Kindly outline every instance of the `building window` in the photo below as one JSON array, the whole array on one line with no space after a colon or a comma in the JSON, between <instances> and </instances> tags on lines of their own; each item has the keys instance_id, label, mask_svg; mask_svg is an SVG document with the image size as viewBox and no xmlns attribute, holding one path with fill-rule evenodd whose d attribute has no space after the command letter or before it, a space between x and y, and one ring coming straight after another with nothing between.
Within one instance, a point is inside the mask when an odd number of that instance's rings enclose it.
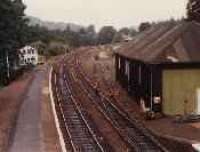
<instances>
[{"instance_id":1,"label":"building window","mask_svg":"<svg viewBox=\"0 0 200 152\"><path fill-rule=\"evenodd\" d=\"M28 51L28 54L31 54L32 52L30 48Z\"/></svg>"},{"instance_id":2,"label":"building window","mask_svg":"<svg viewBox=\"0 0 200 152\"><path fill-rule=\"evenodd\" d=\"M31 61L34 62L35 60L34 56L33 58L32 56Z\"/></svg>"},{"instance_id":3,"label":"building window","mask_svg":"<svg viewBox=\"0 0 200 152\"><path fill-rule=\"evenodd\" d=\"M22 60L21 59L20 64L25 64L24 60Z\"/></svg>"},{"instance_id":4,"label":"building window","mask_svg":"<svg viewBox=\"0 0 200 152\"><path fill-rule=\"evenodd\" d=\"M121 66L121 61L119 57L118 62L118 67L120 70Z\"/></svg>"}]
</instances>

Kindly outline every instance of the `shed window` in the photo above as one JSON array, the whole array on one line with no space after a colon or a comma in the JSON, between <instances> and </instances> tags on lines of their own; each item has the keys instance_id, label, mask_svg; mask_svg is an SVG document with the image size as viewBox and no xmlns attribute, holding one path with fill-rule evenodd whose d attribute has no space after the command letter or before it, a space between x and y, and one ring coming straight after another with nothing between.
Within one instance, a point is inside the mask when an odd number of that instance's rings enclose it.
<instances>
[{"instance_id":1,"label":"shed window","mask_svg":"<svg viewBox=\"0 0 200 152\"><path fill-rule=\"evenodd\" d=\"M126 61L125 64L125 74L128 76L128 80L130 80L130 73L129 70L130 72L129 67L130 65L128 61Z\"/></svg>"},{"instance_id":2,"label":"shed window","mask_svg":"<svg viewBox=\"0 0 200 152\"><path fill-rule=\"evenodd\" d=\"M138 81L139 79L139 84L143 83L142 82L142 68L143 67L139 66L139 70L138 75L139 73L138 78L139 78Z\"/></svg>"},{"instance_id":3,"label":"shed window","mask_svg":"<svg viewBox=\"0 0 200 152\"><path fill-rule=\"evenodd\" d=\"M118 62L118 67L120 70L121 66L121 61L119 57Z\"/></svg>"}]
</instances>

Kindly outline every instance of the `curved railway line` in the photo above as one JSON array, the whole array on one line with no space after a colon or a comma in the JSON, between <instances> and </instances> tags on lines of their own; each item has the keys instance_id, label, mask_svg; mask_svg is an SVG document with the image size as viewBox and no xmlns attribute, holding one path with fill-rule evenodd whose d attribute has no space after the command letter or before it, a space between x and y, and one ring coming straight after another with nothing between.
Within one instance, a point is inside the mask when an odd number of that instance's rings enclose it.
<instances>
[{"instance_id":1,"label":"curved railway line","mask_svg":"<svg viewBox=\"0 0 200 152\"><path fill-rule=\"evenodd\" d=\"M67 151L82 152L104 152L106 148L101 145L97 139L93 131L87 122L84 115L79 106L75 102L70 90L69 86L65 85L63 78L59 75L63 73L54 73L52 79L53 82L54 80L54 98L56 99L57 105L57 113L59 113L60 122L62 131L65 136L64 138L66 146Z\"/></svg>"},{"instance_id":2,"label":"curved railway line","mask_svg":"<svg viewBox=\"0 0 200 152\"><path fill-rule=\"evenodd\" d=\"M74 62L75 71L79 72L78 73L77 76L78 76L82 83L80 85L84 91L88 94L89 98L91 98L91 101L101 108L102 113L103 113L118 131L121 136L131 145L134 150L135 151L139 152L143 152L147 151L150 152L169 151L163 147L149 132L148 130L141 125L140 124L137 120L132 120L128 117L126 113L125 113L113 104L111 103L109 99L102 94L96 94L95 89L91 85L83 72L80 68L80 64L79 59L75 58L71 60L76 62Z\"/></svg>"},{"instance_id":3,"label":"curved railway line","mask_svg":"<svg viewBox=\"0 0 200 152\"><path fill-rule=\"evenodd\" d=\"M64 61L60 62L59 68L56 68L58 72L54 72L54 80L53 80L55 88L54 90L54 95L57 100L57 105L59 105L58 111L60 111L61 119L62 129L66 135L66 147L74 151L110 151L114 151L111 147L98 138L97 134L99 133L96 128L90 126L94 126L91 121L87 117L87 112L75 101L79 99L74 92L74 90L79 88L80 94L85 94L90 102L95 105L97 109L101 112L105 119L110 123L120 136L122 140L126 142L129 147L127 151L142 152L168 152L168 150L157 141L151 133L145 128L136 120L130 119L127 114L116 106L107 98L101 93L98 93L85 76L79 65L79 60L75 57L67 60L67 64L63 63Z\"/></svg>"}]
</instances>

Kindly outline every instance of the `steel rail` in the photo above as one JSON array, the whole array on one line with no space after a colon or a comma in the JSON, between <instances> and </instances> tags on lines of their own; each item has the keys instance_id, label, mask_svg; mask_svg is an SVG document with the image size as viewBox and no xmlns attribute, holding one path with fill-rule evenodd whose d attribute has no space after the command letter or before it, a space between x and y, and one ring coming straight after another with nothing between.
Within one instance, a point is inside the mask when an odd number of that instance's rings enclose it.
<instances>
[{"instance_id":1,"label":"steel rail","mask_svg":"<svg viewBox=\"0 0 200 152\"><path fill-rule=\"evenodd\" d=\"M67 84L63 85L64 79L62 75L63 74L59 72L59 75L60 83L56 82L57 83L56 87L57 97L61 102L59 105L62 116L64 120L66 129L68 134L70 137L70 142L72 143L74 152L83 151L91 151L91 152L95 151L99 151L104 152L104 148L102 147L93 131L87 122L87 121L82 113L81 109L76 102L72 94L70 89L69 84ZM69 120L70 115L68 111L66 114L66 110L72 110L70 113L76 114L74 116L72 115L70 116L75 118L71 118L71 121L78 124L80 128L77 130L76 126L71 126L71 129L69 123L73 124L66 119L67 116ZM84 149L81 149L77 148L79 144ZM78 134L80 135L84 135L84 137L77 136ZM59 95L59 89L61 93ZM59 96L62 96L62 99L60 99L61 97ZM60 88L58 89L58 85ZM62 65L61 68L63 68ZM78 131L79 133L76 132Z\"/></svg>"},{"instance_id":2,"label":"steel rail","mask_svg":"<svg viewBox=\"0 0 200 152\"><path fill-rule=\"evenodd\" d=\"M127 129L124 133L122 136L124 136L127 140L128 142L134 146L136 151L151 151L158 152L156 151L168 152L168 150L164 147L151 135L150 135L148 131L147 131L141 126L136 123L138 123L137 121L135 122L128 118L126 114L125 114L120 110L113 104L104 96L101 93L101 98L98 103L103 109L103 110L111 119L118 128L120 130ZM88 89L89 85L83 74L79 71L79 79L82 79L82 85L81 84L83 90L87 90L87 94L94 99L93 100L93 101L97 101L98 96L95 96L95 92L91 93L92 92L91 89ZM134 134L138 139L133 140L135 139L133 138ZM126 128L125 124L128 124L128 127ZM120 124L118 121L119 121L124 124ZM75 67L77 67L76 69L77 71L78 66ZM84 82L86 83L83 84L83 81ZM102 104L103 102L103 106Z\"/></svg>"},{"instance_id":3,"label":"steel rail","mask_svg":"<svg viewBox=\"0 0 200 152\"><path fill-rule=\"evenodd\" d=\"M66 125L66 121L65 116L63 110L63 109L60 105L59 103L58 107L59 105L59 110L61 111L59 111L62 117L63 122L64 120L65 127L64 125L66 132L67 130L67 133L70 139L69 138L73 151L76 152L76 148L72 140L72 137L69 130L68 126ZM60 100L61 102L60 93L58 91L57 85L57 81L56 74L54 74L55 82L54 81L55 85L54 83L55 91L55 95L54 96L56 97L58 104Z\"/></svg>"}]
</instances>

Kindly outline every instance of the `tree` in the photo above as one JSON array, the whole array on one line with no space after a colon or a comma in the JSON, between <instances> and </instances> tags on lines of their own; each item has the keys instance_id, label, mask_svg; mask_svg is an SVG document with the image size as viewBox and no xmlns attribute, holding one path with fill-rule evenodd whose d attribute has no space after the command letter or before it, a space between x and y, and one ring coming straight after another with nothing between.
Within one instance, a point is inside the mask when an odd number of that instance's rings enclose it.
<instances>
[{"instance_id":1,"label":"tree","mask_svg":"<svg viewBox=\"0 0 200 152\"><path fill-rule=\"evenodd\" d=\"M94 45L96 41L96 34L95 27L92 25L89 26L85 28L81 28L78 34L79 38L80 47L81 46Z\"/></svg>"},{"instance_id":2,"label":"tree","mask_svg":"<svg viewBox=\"0 0 200 152\"><path fill-rule=\"evenodd\" d=\"M119 42L126 41L130 41L132 38L133 37L137 34L137 32L134 28L130 28L124 27L120 29L115 35L113 39L113 42Z\"/></svg>"},{"instance_id":3,"label":"tree","mask_svg":"<svg viewBox=\"0 0 200 152\"><path fill-rule=\"evenodd\" d=\"M125 27L123 29L122 27L119 31L119 33L127 35L131 34L130 33L130 32L129 28Z\"/></svg>"},{"instance_id":4,"label":"tree","mask_svg":"<svg viewBox=\"0 0 200 152\"><path fill-rule=\"evenodd\" d=\"M124 39L124 35L126 35L126 36L130 34L130 32L129 28L125 27L121 28L117 33L116 31L115 35L113 39L113 42L122 42Z\"/></svg>"},{"instance_id":5,"label":"tree","mask_svg":"<svg viewBox=\"0 0 200 152\"><path fill-rule=\"evenodd\" d=\"M188 20L194 20L198 22L200 22L200 1L198 0L189 0L187 6L187 16Z\"/></svg>"},{"instance_id":6,"label":"tree","mask_svg":"<svg viewBox=\"0 0 200 152\"><path fill-rule=\"evenodd\" d=\"M39 41L32 42L31 45L33 47L37 49L38 50L38 54L41 55L45 55L46 51L44 50L47 48L46 44L39 40Z\"/></svg>"},{"instance_id":7,"label":"tree","mask_svg":"<svg viewBox=\"0 0 200 152\"><path fill-rule=\"evenodd\" d=\"M141 23L139 27L139 31L142 32L150 28L151 26L152 25L148 22L144 22L142 23Z\"/></svg>"},{"instance_id":8,"label":"tree","mask_svg":"<svg viewBox=\"0 0 200 152\"><path fill-rule=\"evenodd\" d=\"M96 33L95 26L93 25L89 25L86 30L89 34L91 34L95 35Z\"/></svg>"},{"instance_id":9,"label":"tree","mask_svg":"<svg viewBox=\"0 0 200 152\"><path fill-rule=\"evenodd\" d=\"M104 44L111 43L117 31L116 30L113 26L106 26L102 27L103 28L99 31L98 36L98 44Z\"/></svg>"},{"instance_id":10,"label":"tree","mask_svg":"<svg viewBox=\"0 0 200 152\"><path fill-rule=\"evenodd\" d=\"M6 83L8 79L12 77L13 72L10 72L13 70L15 62L16 61L18 57L17 53L17 49L21 47L24 43L24 37L23 39L24 34L23 29L24 29L26 25L26 21L24 18L24 11L26 7L25 6L21 0L0 0L1 5L0 6L0 36L0 52L1 68L0 66L1 76L0 81L4 83Z\"/></svg>"},{"instance_id":11,"label":"tree","mask_svg":"<svg viewBox=\"0 0 200 152\"><path fill-rule=\"evenodd\" d=\"M88 34L87 33L86 29L82 27L79 31L79 34L82 35Z\"/></svg>"},{"instance_id":12,"label":"tree","mask_svg":"<svg viewBox=\"0 0 200 152\"><path fill-rule=\"evenodd\" d=\"M87 44L91 45L95 45L97 40L97 34L95 28L95 26L93 25L89 25L86 30L87 30L88 35L89 39L89 43Z\"/></svg>"},{"instance_id":13,"label":"tree","mask_svg":"<svg viewBox=\"0 0 200 152\"><path fill-rule=\"evenodd\" d=\"M131 28L130 30L130 34L133 38L136 34L137 35L138 32L137 31L135 28Z\"/></svg>"},{"instance_id":14,"label":"tree","mask_svg":"<svg viewBox=\"0 0 200 152\"><path fill-rule=\"evenodd\" d=\"M113 42L116 43L123 41L123 37L121 33L119 32L117 32L113 38Z\"/></svg>"},{"instance_id":15,"label":"tree","mask_svg":"<svg viewBox=\"0 0 200 152\"><path fill-rule=\"evenodd\" d=\"M69 45L69 46L74 47L79 47L80 45L80 38L79 37L80 33L83 34L82 32L84 32L82 31L83 29L78 32L75 32L71 30L69 26L67 26L65 31L64 32L64 38L67 42ZM83 31L85 32L85 30Z\"/></svg>"}]
</instances>

